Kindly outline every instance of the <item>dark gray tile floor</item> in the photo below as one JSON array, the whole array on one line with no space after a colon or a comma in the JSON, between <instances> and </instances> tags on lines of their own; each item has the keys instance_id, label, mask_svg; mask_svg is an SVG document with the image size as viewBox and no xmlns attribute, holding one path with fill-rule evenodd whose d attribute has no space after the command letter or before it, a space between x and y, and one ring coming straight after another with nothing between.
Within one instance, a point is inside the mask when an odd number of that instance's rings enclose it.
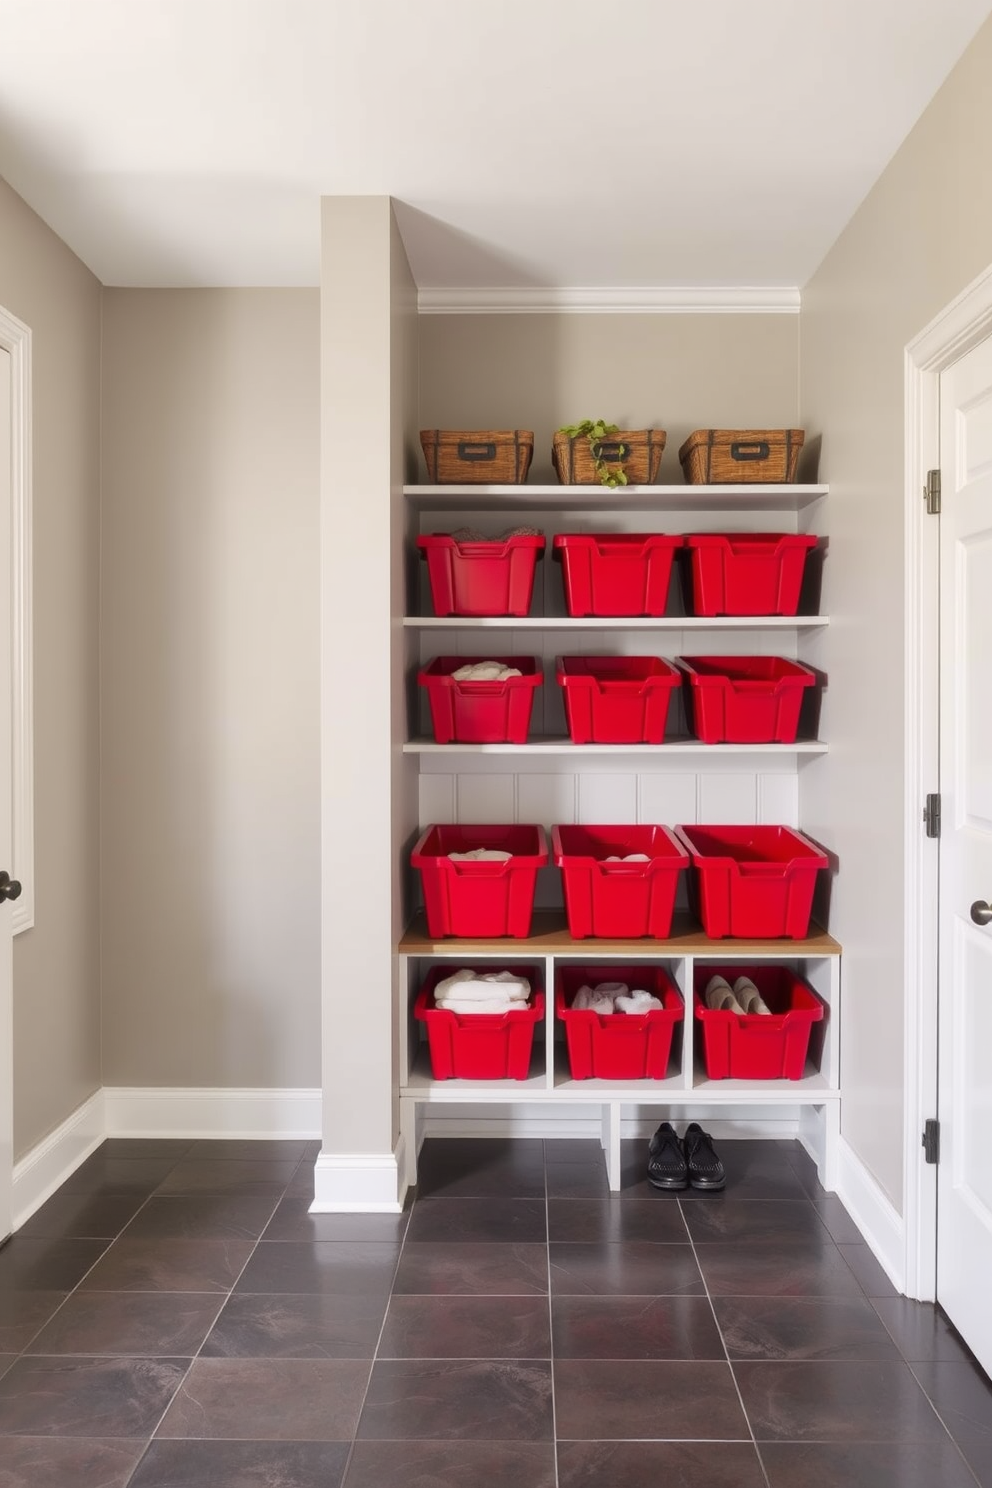
<instances>
[{"instance_id":1,"label":"dark gray tile floor","mask_svg":"<svg viewBox=\"0 0 992 1488\"><path fill-rule=\"evenodd\" d=\"M729 1177L725 1194L659 1194L644 1181L645 1142L624 1143L622 1193L611 1196L595 1142L433 1140L424 1145L419 1188L403 1216L308 1214L314 1143L107 1141L0 1252L0 1488L530 1488L992 1488L992 1389L940 1312L897 1296L837 1199L821 1190L811 1163L795 1142L721 1142Z\"/></svg>"}]
</instances>

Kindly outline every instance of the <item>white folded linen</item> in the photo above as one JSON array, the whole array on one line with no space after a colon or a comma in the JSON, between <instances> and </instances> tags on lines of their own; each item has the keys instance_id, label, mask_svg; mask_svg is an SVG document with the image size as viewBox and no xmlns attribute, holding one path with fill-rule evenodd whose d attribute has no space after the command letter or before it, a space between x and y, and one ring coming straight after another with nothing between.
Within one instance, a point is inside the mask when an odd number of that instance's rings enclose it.
<instances>
[{"instance_id":1,"label":"white folded linen","mask_svg":"<svg viewBox=\"0 0 992 1488\"><path fill-rule=\"evenodd\" d=\"M479 848L462 852L452 852L447 855L449 859L463 861L467 860L482 861L507 861L513 856L509 851Z\"/></svg>"},{"instance_id":2,"label":"white folded linen","mask_svg":"<svg viewBox=\"0 0 992 1488\"><path fill-rule=\"evenodd\" d=\"M664 1006L658 998L646 992L635 992L628 997L618 996L615 1000L616 1011L630 1015L640 1015L654 1009L660 1009Z\"/></svg>"},{"instance_id":3,"label":"white folded linen","mask_svg":"<svg viewBox=\"0 0 992 1488\"><path fill-rule=\"evenodd\" d=\"M452 995L441 1002L435 1002L438 1007L458 1014L502 1014L527 1006L526 1002L505 997L501 998L497 997L484 1001L476 1001Z\"/></svg>"},{"instance_id":4,"label":"white folded linen","mask_svg":"<svg viewBox=\"0 0 992 1488\"><path fill-rule=\"evenodd\" d=\"M451 673L452 679L460 681L504 681L509 678L522 676L521 670L494 660L486 660L474 663L466 663Z\"/></svg>"}]
</instances>

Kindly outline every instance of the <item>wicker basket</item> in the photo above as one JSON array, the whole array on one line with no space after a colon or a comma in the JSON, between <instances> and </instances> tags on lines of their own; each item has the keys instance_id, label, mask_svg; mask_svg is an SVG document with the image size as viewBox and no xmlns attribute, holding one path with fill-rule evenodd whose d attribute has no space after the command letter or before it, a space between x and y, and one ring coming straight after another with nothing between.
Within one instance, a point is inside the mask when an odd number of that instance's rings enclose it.
<instances>
[{"instance_id":1,"label":"wicker basket","mask_svg":"<svg viewBox=\"0 0 992 1488\"><path fill-rule=\"evenodd\" d=\"M601 483L595 460L603 457L609 470L623 470L630 485L653 484L656 480L666 441L666 431L658 429L619 432L593 444L585 434L571 438L562 432L555 432L551 457L560 483L564 485L586 485Z\"/></svg>"},{"instance_id":2,"label":"wicker basket","mask_svg":"<svg viewBox=\"0 0 992 1488\"><path fill-rule=\"evenodd\" d=\"M703 484L785 483L795 481L799 456L804 440L804 431L800 429L754 430L733 430L714 429L696 431L680 446L679 457L686 483Z\"/></svg>"},{"instance_id":3,"label":"wicker basket","mask_svg":"<svg viewBox=\"0 0 992 1488\"><path fill-rule=\"evenodd\" d=\"M534 434L529 430L503 430L453 431L432 429L419 431L430 484L523 484L526 480L533 454Z\"/></svg>"}]
</instances>

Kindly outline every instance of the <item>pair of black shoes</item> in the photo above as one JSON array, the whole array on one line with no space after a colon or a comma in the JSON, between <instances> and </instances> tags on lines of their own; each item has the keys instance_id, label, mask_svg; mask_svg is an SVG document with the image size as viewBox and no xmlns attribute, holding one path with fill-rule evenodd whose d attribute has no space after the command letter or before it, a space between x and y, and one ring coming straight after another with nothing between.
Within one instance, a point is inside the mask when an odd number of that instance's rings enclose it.
<instances>
[{"instance_id":1,"label":"pair of black shoes","mask_svg":"<svg viewBox=\"0 0 992 1488\"><path fill-rule=\"evenodd\" d=\"M667 1190L680 1190L690 1186L702 1190L718 1191L725 1187L726 1177L724 1166L715 1152L710 1138L697 1123L690 1123L681 1141L671 1124L664 1121L650 1139L647 1172L648 1181L656 1188Z\"/></svg>"}]
</instances>

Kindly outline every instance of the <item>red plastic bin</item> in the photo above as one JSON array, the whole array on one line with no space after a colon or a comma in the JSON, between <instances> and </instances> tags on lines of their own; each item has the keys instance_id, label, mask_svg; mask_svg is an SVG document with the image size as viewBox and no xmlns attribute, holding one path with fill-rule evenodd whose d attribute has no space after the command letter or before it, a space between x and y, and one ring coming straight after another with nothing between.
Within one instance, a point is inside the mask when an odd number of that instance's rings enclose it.
<instances>
[{"instance_id":1,"label":"red plastic bin","mask_svg":"<svg viewBox=\"0 0 992 1488\"><path fill-rule=\"evenodd\" d=\"M482 938L503 936L522 938L529 936L538 869L548 864L548 847L543 827L537 825L435 825L428 827L411 850L411 865L420 871L429 936L438 939L451 936ZM512 856L504 861L452 860L449 855L479 848L508 851Z\"/></svg>"},{"instance_id":2,"label":"red plastic bin","mask_svg":"<svg viewBox=\"0 0 992 1488\"><path fill-rule=\"evenodd\" d=\"M666 612L674 553L683 546L683 535L643 534L559 534L553 538L553 557L561 562L566 609L569 616L663 616Z\"/></svg>"},{"instance_id":3,"label":"red plastic bin","mask_svg":"<svg viewBox=\"0 0 992 1488\"><path fill-rule=\"evenodd\" d=\"M804 1074L813 1025L824 1019L824 1003L806 982L785 966L696 966L694 974L694 1015L702 1036L702 1048L707 1076L712 1079L732 1078L762 1080L781 1078L799 1080ZM719 973L732 985L739 975L748 975L771 1010L770 1014L739 1014L705 1008L702 999L708 980Z\"/></svg>"},{"instance_id":4,"label":"red plastic bin","mask_svg":"<svg viewBox=\"0 0 992 1488\"><path fill-rule=\"evenodd\" d=\"M688 534L685 539L688 580L686 602L689 613L700 616L731 615L796 615L807 554L817 543L818 537L808 534L746 533Z\"/></svg>"},{"instance_id":5,"label":"red plastic bin","mask_svg":"<svg viewBox=\"0 0 992 1488\"><path fill-rule=\"evenodd\" d=\"M796 740L804 688L815 684L815 675L809 668L783 658L763 656L675 657L686 678L683 692L690 731L704 743L790 743Z\"/></svg>"},{"instance_id":6,"label":"red plastic bin","mask_svg":"<svg viewBox=\"0 0 992 1488\"><path fill-rule=\"evenodd\" d=\"M464 743L527 742L535 689L544 684L540 661L531 656L458 656L444 655L435 658L418 672L418 683L427 690L435 739L438 744ZM492 660L520 669L522 675L502 681L459 681L451 675L461 666Z\"/></svg>"},{"instance_id":7,"label":"red plastic bin","mask_svg":"<svg viewBox=\"0 0 992 1488\"><path fill-rule=\"evenodd\" d=\"M801 939L807 935L817 872L829 866L828 856L815 844L795 830L781 826L692 826L675 826L675 834L690 854L692 865L689 879L691 895L706 935L712 939L727 937Z\"/></svg>"},{"instance_id":8,"label":"red plastic bin","mask_svg":"<svg viewBox=\"0 0 992 1488\"><path fill-rule=\"evenodd\" d=\"M633 1079L663 1079L667 1076L675 1027L684 1019L683 999L665 969L652 964L583 966L568 964L557 967L555 1001L557 1017L564 1023L571 1076L576 1079L599 1078L614 1080ZM639 1014L616 1013L605 1015L588 1010L573 1010L571 1005L578 990L584 983L594 986L601 981L622 981L632 989L645 989L664 1003L662 1008Z\"/></svg>"},{"instance_id":9,"label":"red plastic bin","mask_svg":"<svg viewBox=\"0 0 992 1488\"><path fill-rule=\"evenodd\" d=\"M459 541L446 533L418 536L416 545L426 559L433 606L436 615L491 616L511 615L526 616L530 610L537 558L543 556L546 544L545 536L521 534L501 541Z\"/></svg>"},{"instance_id":10,"label":"red plastic bin","mask_svg":"<svg viewBox=\"0 0 992 1488\"><path fill-rule=\"evenodd\" d=\"M688 855L668 827L651 825L591 826L557 825L552 827L552 857L561 872L569 932L574 939L593 937L614 938L667 937L670 933L679 875L690 864ZM630 853L648 854L649 862L621 861ZM622 859L616 863L603 861L612 855Z\"/></svg>"},{"instance_id":11,"label":"red plastic bin","mask_svg":"<svg viewBox=\"0 0 992 1488\"><path fill-rule=\"evenodd\" d=\"M455 969L453 965L431 968L415 1000L414 1015L426 1027L433 1078L439 1080L455 1078L476 1080L507 1079L523 1080L528 1077L535 1029L544 1016L545 999L532 967L513 966L505 968L530 979L532 990L528 1003L502 1014L460 1014L434 1005L434 987ZM493 966L477 967L473 970L491 970Z\"/></svg>"},{"instance_id":12,"label":"red plastic bin","mask_svg":"<svg viewBox=\"0 0 992 1488\"><path fill-rule=\"evenodd\" d=\"M680 684L680 675L676 668L662 658L639 656L564 656L557 659L556 680L563 690L567 725L571 739L576 743L663 743L671 693Z\"/></svg>"}]
</instances>

